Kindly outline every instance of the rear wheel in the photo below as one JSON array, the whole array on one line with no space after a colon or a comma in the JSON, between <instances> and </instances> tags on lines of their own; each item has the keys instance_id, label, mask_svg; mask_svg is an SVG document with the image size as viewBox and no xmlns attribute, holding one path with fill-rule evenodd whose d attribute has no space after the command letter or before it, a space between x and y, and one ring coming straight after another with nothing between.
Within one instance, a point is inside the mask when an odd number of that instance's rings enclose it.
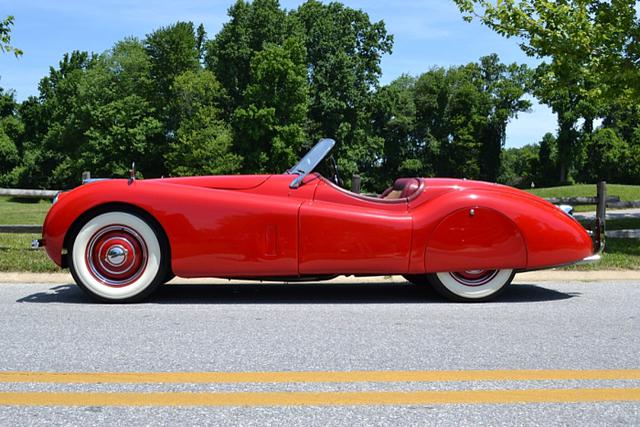
<instances>
[{"instance_id":1,"label":"rear wheel","mask_svg":"<svg viewBox=\"0 0 640 427\"><path fill-rule=\"evenodd\" d=\"M441 295L451 300L467 302L476 301L486 301L491 299L503 292L506 286L511 283L515 275L515 271L511 269L495 270L483 270L477 269L458 272L445 272L420 275L408 275L404 277L411 282L417 284L424 285L428 284Z\"/></svg>"},{"instance_id":2,"label":"rear wheel","mask_svg":"<svg viewBox=\"0 0 640 427\"><path fill-rule=\"evenodd\" d=\"M107 302L133 302L142 300L154 291L170 273L168 255L168 244L164 235L153 222L133 212L121 211L107 211L96 215L85 222L76 232L69 251L69 268L76 282L83 290L96 299Z\"/></svg>"}]
</instances>

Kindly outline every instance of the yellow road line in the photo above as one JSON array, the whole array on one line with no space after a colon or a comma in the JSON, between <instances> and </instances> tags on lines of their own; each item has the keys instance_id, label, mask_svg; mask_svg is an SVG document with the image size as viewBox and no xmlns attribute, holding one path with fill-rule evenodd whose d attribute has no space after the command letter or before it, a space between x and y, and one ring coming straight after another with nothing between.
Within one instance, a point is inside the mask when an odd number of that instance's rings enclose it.
<instances>
[{"instance_id":1,"label":"yellow road line","mask_svg":"<svg viewBox=\"0 0 640 427\"><path fill-rule=\"evenodd\" d=\"M142 393L76 393L38 392L0 392L0 405L43 406L339 406L362 405L409 405L432 404L502 404L535 403L602 402L611 401L640 401L640 389L596 388L592 389L506 390L381 392L247 392L229 393L207 392L199 393L177 392Z\"/></svg>"},{"instance_id":2,"label":"yellow road line","mask_svg":"<svg viewBox=\"0 0 640 427\"><path fill-rule=\"evenodd\" d=\"M155 372L151 373L121 372L102 372L92 373L70 372L28 372L0 371L0 383L152 383L318 383L325 382L329 383L340 382L346 383L363 382L444 382L467 381L525 381L550 380L640 380L640 369L619 369L617 370L480 370L458 371L329 371L273 372Z\"/></svg>"}]
</instances>

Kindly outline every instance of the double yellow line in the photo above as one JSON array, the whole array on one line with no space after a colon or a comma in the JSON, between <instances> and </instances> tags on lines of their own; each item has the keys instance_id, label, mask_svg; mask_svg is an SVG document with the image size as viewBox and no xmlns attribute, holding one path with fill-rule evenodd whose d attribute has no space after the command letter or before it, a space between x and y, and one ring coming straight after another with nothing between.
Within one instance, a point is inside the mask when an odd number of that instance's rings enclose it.
<instances>
[{"instance_id":1,"label":"double yellow line","mask_svg":"<svg viewBox=\"0 0 640 427\"><path fill-rule=\"evenodd\" d=\"M0 392L0 405L61 406L315 406L338 405L410 405L433 404L505 404L512 403L640 401L640 388L572 388L566 389L428 391L315 392L72 392ZM0 383L36 383L91 384L109 383L146 384L207 383L211 384L250 383L289 383L432 382L509 381L614 380L640 380L640 370L630 369L626 370L482 370L460 371L341 371L315 372L219 372L183 373L167 372L145 373L64 373L42 372L0 372Z\"/></svg>"}]
</instances>

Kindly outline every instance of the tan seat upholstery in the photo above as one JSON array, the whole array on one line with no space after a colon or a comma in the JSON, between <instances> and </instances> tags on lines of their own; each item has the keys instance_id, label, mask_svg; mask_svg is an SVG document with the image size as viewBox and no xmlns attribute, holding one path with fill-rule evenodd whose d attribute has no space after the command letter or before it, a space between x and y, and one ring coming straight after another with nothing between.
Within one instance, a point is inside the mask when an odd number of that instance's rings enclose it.
<instances>
[{"instance_id":1,"label":"tan seat upholstery","mask_svg":"<svg viewBox=\"0 0 640 427\"><path fill-rule=\"evenodd\" d=\"M392 199L407 198L414 194L420 187L420 181L416 178L399 178L394 182L393 186L388 188L382 193L380 197L384 199Z\"/></svg>"}]
</instances>

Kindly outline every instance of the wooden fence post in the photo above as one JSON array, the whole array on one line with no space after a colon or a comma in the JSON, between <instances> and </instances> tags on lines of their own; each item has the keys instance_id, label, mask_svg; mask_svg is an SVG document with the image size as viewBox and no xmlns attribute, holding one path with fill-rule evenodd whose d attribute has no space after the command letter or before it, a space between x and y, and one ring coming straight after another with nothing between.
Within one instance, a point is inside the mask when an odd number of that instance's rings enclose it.
<instances>
[{"instance_id":1,"label":"wooden fence post","mask_svg":"<svg viewBox=\"0 0 640 427\"><path fill-rule=\"evenodd\" d=\"M361 177L358 175L352 175L351 191L355 193L360 193L361 187Z\"/></svg>"},{"instance_id":2,"label":"wooden fence post","mask_svg":"<svg viewBox=\"0 0 640 427\"><path fill-rule=\"evenodd\" d=\"M597 183L597 202L598 200L597 207L596 216L601 219L603 230L605 226L606 216L607 192L606 181L601 181Z\"/></svg>"}]
</instances>

